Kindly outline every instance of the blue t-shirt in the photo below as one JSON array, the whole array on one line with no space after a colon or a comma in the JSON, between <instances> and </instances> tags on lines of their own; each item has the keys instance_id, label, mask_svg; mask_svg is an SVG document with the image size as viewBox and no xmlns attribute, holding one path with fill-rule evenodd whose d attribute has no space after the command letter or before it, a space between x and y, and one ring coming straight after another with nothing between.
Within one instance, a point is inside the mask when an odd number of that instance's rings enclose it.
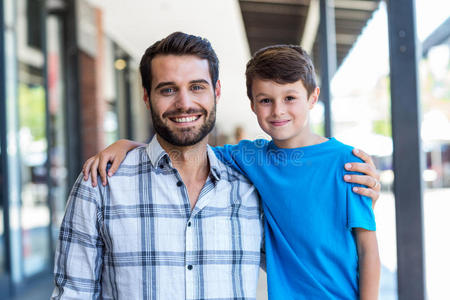
<instances>
[{"instance_id":1,"label":"blue t-shirt","mask_svg":"<svg viewBox=\"0 0 450 300\"><path fill-rule=\"evenodd\" d=\"M248 177L253 183L261 195L265 217L265 240L269 299L309 299L359 299L358 277L358 259L356 241L351 228L362 228L375 231L375 222L370 199L351 192L354 185L346 183L343 179L345 173L344 164L348 162L361 162L352 153L351 147L332 138L323 143L294 149L278 148L274 143L265 140L243 141L238 144L214 148L216 155L224 162Z\"/></svg>"}]
</instances>

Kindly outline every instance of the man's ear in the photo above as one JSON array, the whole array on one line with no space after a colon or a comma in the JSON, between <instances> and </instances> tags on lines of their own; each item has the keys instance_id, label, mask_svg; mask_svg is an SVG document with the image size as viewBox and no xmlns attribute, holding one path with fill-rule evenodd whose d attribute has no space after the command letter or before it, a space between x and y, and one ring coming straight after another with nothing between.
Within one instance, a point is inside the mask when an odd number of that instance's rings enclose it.
<instances>
[{"instance_id":1,"label":"man's ear","mask_svg":"<svg viewBox=\"0 0 450 300\"><path fill-rule=\"evenodd\" d=\"M318 87L316 87L309 97L308 101L309 103L309 109L312 109L319 99L320 92L320 88Z\"/></svg>"},{"instance_id":2,"label":"man's ear","mask_svg":"<svg viewBox=\"0 0 450 300\"><path fill-rule=\"evenodd\" d=\"M145 103L148 110L150 110L150 99L146 88L144 88L143 91L143 100Z\"/></svg>"},{"instance_id":3,"label":"man's ear","mask_svg":"<svg viewBox=\"0 0 450 300\"><path fill-rule=\"evenodd\" d=\"M216 102L218 102L221 96L221 83L219 79L218 79L215 86L215 90Z\"/></svg>"}]
</instances>

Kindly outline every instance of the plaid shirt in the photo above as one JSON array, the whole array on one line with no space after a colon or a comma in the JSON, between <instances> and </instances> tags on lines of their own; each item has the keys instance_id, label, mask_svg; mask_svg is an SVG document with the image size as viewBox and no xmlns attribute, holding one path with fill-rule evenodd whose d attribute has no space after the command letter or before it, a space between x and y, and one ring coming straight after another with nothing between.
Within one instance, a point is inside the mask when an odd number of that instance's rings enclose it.
<instances>
[{"instance_id":1,"label":"plaid shirt","mask_svg":"<svg viewBox=\"0 0 450 300\"><path fill-rule=\"evenodd\" d=\"M55 288L51 299L256 299L256 292L262 242L262 225L258 193L249 181L219 161L208 145L207 153L210 165L210 175L201 191L195 207L191 212L187 190L178 172L173 167L169 157L154 137L148 146L138 148L130 152L114 176L110 178L107 186L92 187L90 180L85 182L80 175L71 192L62 224L55 259Z\"/></svg>"}]
</instances>

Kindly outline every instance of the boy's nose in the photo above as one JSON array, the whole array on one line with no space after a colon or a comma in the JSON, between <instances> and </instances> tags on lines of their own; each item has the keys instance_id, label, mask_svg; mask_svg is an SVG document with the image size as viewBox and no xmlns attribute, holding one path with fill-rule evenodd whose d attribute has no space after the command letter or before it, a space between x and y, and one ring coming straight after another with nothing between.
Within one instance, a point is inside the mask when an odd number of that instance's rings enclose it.
<instances>
[{"instance_id":1,"label":"boy's nose","mask_svg":"<svg viewBox=\"0 0 450 300\"><path fill-rule=\"evenodd\" d=\"M278 118L284 115L285 113L284 105L281 103L279 103L275 102L273 106L272 113L272 117L277 118Z\"/></svg>"}]
</instances>

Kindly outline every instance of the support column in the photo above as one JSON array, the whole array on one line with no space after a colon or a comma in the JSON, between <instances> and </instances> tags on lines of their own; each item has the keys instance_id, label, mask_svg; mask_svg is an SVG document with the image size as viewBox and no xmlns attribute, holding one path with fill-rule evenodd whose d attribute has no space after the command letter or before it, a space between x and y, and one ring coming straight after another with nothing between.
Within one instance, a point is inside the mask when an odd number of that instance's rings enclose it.
<instances>
[{"instance_id":1,"label":"support column","mask_svg":"<svg viewBox=\"0 0 450 300\"><path fill-rule=\"evenodd\" d=\"M10 272L11 266L10 262L9 221L9 205L8 188L9 184L8 179L8 168L7 147L7 134L6 103L7 96L6 89L6 68L5 64L6 60L5 46L5 33L6 27L4 15L4 1L0 0L0 22L1 26L0 39L0 99L2 99L0 102L0 146L1 156L0 165L1 170L0 177L0 205L2 209L2 216L3 222L0 226L4 228L2 235L3 235L4 246L3 249L4 253L0 253L0 255L4 255L4 265L0 267L5 268L4 273L0 273L0 289L5 297L10 296Z\"/></svg>"},{"instance_id":2,"label":"support column","mask_svg":"<svg viewBox=\"0 0 450 300\"><path fill-rule=\"evenodd\" d=\"M320 0L320 23L319 27L320 35L320 52L321 66L320 70L321 76L321 91L320 98L324 104L324 112L325 134L326 137L331 137L332 135L331 97L331 91L330 87L332 78L336 70L336 36L335 23L334 4L334 0Z\"/></svg>"},{"instance_id":3,"label":"support column","mask_svg":"<svg viewBox=\"0 0 450 300\"><path fill-rule=\"evenodd\" d=\"M422 207L423 189L422 177L423 161L419 129L420 124L420 109L417 67L418 57L415 18L415 1L405 0L388 1L388 13L390 61L392 130L394 149L394 170L395 174L394 187L396 211L397 245L397 252L398 300L415 300L425 299L424 253L423 238L423 211Z\"/></svg>"}]
</instances>

